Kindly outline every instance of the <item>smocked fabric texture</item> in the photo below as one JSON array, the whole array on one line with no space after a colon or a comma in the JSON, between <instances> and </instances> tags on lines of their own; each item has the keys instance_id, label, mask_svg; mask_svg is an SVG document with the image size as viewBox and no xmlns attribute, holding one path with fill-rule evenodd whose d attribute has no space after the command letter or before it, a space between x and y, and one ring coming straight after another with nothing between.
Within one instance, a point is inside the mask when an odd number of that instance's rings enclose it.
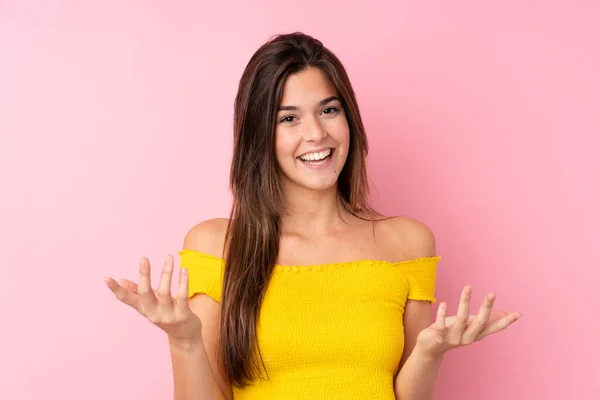
<instances>
[{"instance_id":1,"label":"smocked fabric texture","mask_svg":"<svg viewBox=\"0 0 600 400\"><path fill-rule=\"evenodd\" d=\"M258 341L268 378L255 381L250 387L233 390L234 400L258 400L283 399L290 400L345 399L394 400L393 379L404 348L403 314L407 299L436 302L434 295L437 265L441 256L396 262L369 260L307 266L275 266L262 304L257 330ZM181 266L189 270L189 297L202 292L220 303L225 260L192 250L179 251Z\"/></svg>"}]
</instances>

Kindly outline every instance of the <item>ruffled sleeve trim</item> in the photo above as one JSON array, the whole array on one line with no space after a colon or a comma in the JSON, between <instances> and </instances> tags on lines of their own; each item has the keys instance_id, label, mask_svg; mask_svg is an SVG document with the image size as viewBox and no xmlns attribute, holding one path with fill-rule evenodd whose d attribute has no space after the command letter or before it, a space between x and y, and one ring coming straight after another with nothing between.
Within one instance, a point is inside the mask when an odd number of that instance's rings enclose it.
<instances>
[{"instance_id":1,"label":"ruffled sleeve trim","mask_svg":"<svg viewBox=\"0 0 600 400\"><path fill-rule=\"evenodd\" d=\"M223 267L224 261L220 258L212 256L193 250L184 249L179 252L180 260L180 268L187 268L189 275L189 282L188 299L197 294L206 294L218 302L221 302L221 295L224 269Z\"/></svg>"}]
</instances>

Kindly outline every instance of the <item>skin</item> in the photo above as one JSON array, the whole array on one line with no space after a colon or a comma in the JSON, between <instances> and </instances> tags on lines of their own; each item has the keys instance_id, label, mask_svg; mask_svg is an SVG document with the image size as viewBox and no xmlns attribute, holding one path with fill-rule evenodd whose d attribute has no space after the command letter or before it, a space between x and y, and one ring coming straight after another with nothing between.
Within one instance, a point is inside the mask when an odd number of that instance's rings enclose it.
<instances>
[{"instance_id":1,"label":"skin","mask_svg":"<svg viewBox=\"0 0 600 400\"><path fill-rule=\"evenodd\" d=\"M286 212L282 217L282 237L277 263L284 265L323 264L342 260L375 259L395 261L436 256L435 237L429 228L419 221L404 216L377 221L373 224L351 215L340 205L337 193L337 179L346 161L350 140L348 122L334 87L320 69L308 68L286 79L275 131L275 149L284 189ZM105 279L106 284L119 300L135 309L168 334L174 365L186 365L191 371L188 377L175 385L186 389L176 398L232 398L231 391L218 372L215 351L218 336L219 304L206 295L200 294L187 299L188 278L185 269L181 270L177 300L171 297L170 288L173 270L173 259L169 254L156 291L151 288L149 260L141 259L138 283L126 280ZM404 338L405 348L394 382L395 398L405 400L432 399L435 381L444 355L450 350L466 346L507 328L520 317L521 313L493 312L495 293L488 293L476 314L470 314L472 289L468 284L462 292L456 315L448 316L447 302L439 302L435 323L431 323L432 303L421 301L407 301L404 315ZM218 257L222 254L227 219L211 219L195 225L185 236L183 248L196 250ZM298 159L300 155L322 148L334 148L332 164L322 169L307 169ZM198 385L198 376L208 377ZM211 390L207 396L200 390Z\"/></svg>"}]
</instances>

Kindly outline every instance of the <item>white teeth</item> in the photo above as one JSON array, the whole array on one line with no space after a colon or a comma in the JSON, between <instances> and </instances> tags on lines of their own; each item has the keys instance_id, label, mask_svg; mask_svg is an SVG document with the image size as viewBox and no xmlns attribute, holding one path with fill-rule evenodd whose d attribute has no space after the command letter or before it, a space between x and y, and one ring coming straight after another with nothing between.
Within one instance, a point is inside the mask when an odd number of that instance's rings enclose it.
<instances>
[{"instance_id":1,"label":"white teeth","mask_svg":"<svg viewBox=\"0 0 600 400\"><path fill-rule=\"evenodd\" d=\"M315 153L309 153L301 156L300 158L304 161L319 161L325 159L331 153L331 149L328 149L321 152Z\"/></svg>"}]
</instances>

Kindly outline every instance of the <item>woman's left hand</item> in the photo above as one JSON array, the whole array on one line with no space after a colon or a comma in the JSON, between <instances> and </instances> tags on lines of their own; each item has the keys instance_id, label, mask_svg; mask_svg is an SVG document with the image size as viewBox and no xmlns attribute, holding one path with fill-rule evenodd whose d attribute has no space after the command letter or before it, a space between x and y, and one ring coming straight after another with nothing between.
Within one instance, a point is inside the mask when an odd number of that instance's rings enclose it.
<instances>
[{"instance_id":1,"label":"woman's left hand","mask_svg":"<svg viewBox=\"0 0 600 400\"><path fill-rule=\"evenodd\" d=\"M470 302L472 290L471 286L466 286L463 290L456 316L446 316L447 308L447 303L441 302L438 308L436 320L433 324L421 331L418 336L416 346L421 353L427 356L434 357L443 355L447 351L455 348L469 345L492 334L502 331L512 324L522 315L518 312L509 313L502 311L492 312L493 304L495 300L495 293L489 293L484 300L477 315L470 314Z\"/></svg>"}]
</instances>

